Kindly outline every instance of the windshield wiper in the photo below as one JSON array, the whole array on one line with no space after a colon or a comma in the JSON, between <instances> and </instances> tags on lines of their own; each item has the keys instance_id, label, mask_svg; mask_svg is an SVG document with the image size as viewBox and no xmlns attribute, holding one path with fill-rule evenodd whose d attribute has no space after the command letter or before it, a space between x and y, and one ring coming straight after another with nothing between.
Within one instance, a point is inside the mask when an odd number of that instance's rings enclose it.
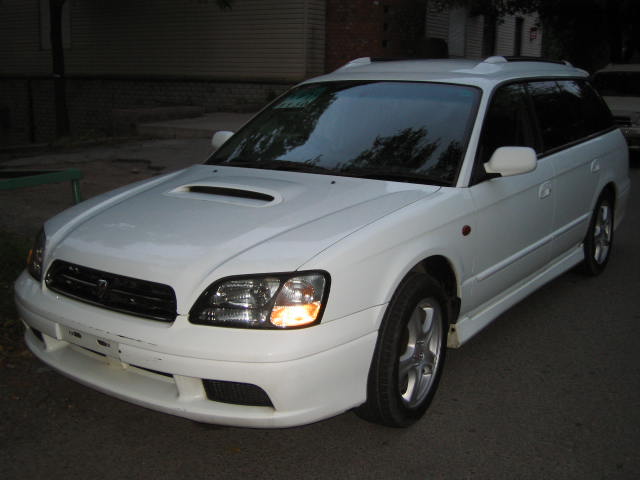
<instances>
[{"instance_id":1,"label":"windshield wiper","mask_svg":"<svg viewBox=\"0 0 640 480\"><path fill-rule=\"evenodd\" d=\"M341 170L335 170L307 163L282 160L260 161L243 160L241 157L233 160L215 164L213 165L273 170L312 173L383 180L441 186L451 186L451 182L421 174L409 172L392 172L382 169L366 169L348 168Z\"/></svg>"},{"instance_id":2,"label":"windshield wiper","mask_svg":"<svg viewBox=\"0 0 640 480\"><path fill-rule=\"evenodd\" d=\"M336 175L336 171L307 163L280 160L266 161L247 161L240 159L230 161L218 163L219 166L229 166L260 169L288 171L325 174Z\"/></svg>"},{"instance_id":3,"label":"windshield wiper","mask_svg":"<svg viewBox=\"0 0 640 480\"><path fill-rule=\"evenodd\" d=\"M392 172L384 170L350 169L341 172L346 175L360 178L364 178L402 182L411 183L415 183L448 187L452 186L452 182L422 174L407 172Z\"/></svg>"}]
</instances>

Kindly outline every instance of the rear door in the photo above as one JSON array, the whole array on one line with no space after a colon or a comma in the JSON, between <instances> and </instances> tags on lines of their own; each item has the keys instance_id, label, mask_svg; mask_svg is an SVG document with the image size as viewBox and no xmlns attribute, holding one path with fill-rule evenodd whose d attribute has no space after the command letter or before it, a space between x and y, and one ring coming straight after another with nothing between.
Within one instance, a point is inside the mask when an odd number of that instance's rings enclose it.
<instances>
[{"instance_id":1,"label":"rear door","mask_svg":"<svg viewBox=\"0 0 640 480\"><path fill-rule=\"evenodd\" d=\"M612 121L603 102L584 80L558 80L550 81L531 82L527 86L539 122L543 145L542 159L548 159L553 162L556 175L553 194L556 206L553 228L553 243L551 249L552 258L557 258L581 243L587 230L603 163L607 161L606 143L599 133L612 126Z\"/></svg>"},{"instance_id":2,"label":"rear door","mask_svg":"<svg viewBox=\"0 0 640 480\"><path fill-rule=\"evenodd\" d=\"M470 192L477 208L477 227L474 233L476 249L474 257L472 296L472 308L480 305L504 292L545 265L550 259L550 242L554 212L553 182L554 170L552 159L546 158L539 159L535 170L521 175L493 178L485 173L483 164L488 161L495 150L502 146L527 146L537 149L538 139L534 126L532 112L523 84L512 84L499 87L494 94L485 118L470 188Z\"/></svg>"}]
</instances>

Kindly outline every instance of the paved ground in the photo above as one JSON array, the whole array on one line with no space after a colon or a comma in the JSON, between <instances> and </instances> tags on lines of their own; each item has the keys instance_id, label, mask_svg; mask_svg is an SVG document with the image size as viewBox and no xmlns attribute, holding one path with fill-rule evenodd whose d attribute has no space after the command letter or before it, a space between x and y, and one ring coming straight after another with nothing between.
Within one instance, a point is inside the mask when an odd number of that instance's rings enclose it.
<instances>
[{"instance_id":1,"label":"paved ground","mask_svg":"<svg viewBox=\"0 0 640 480\"><path fill-rule=\"evenodd\" d=\"M29 356L17 358L0 370L0 475L7 479L153 478L158 479L205 478L308 479L314 478L431 479L640 479L640 363L640 169L632 170L633 191L628 218L617 234L613 257L605 274L590 280L570 271L513 308L460 350L450 350L441 387L426 417L410 429L398 430L367 424L350 412L310 426L275 431L212 427L153 412L97 393L62 377ZM171 141L138 143L80 151L54 162L72 166L82 162L91 174L83 188L88 194L105 187L102 178L113 175L112 181L143 177L157 173L143 165L164 166L163 172L206 156L207 143ZM37 229L44 211L59 208L56 196L67 202L71 198L65 185L58 191L34 191L28 199L28 221L13 220L15 228L25 231ZM0 197L3 224L11 215L5 197ZM48 159L34 157L23 162L33 166ZM151 163L120 162L121 158Z\"/></svg>"},{"instance_id":2,"label":"paved ground","mask_svg":"<svg viewBox=\"0 0 640 480\"><path fill-rule=\"evenodd\" d=\"M224 130L236 131L254 115L251 113L216 112L207 114L199 117L147 123L136 126L139 134L157 138L204 138L211 139L213 132Z\"/></svg>"},{"instance_id":3,"label":"paved ground","mask_svg":"<svg viewBox=\"0 0 640 480\"><path fill-rule=\"evenodd\" d=\"M166 140L136 140L112 144L68 149L20 158L0 157L0 170L26 170L79 168L85 177L81 182L82 197L88 198L123 185L182 168L205 160L211 151L210 141L206 139L168 139ZM0 191L0 224L4 228L17 233L31 236L38 230L44 221L72 204L71 188L69 183L62 183L9 191Z\"/></svg>"}]
</instances>

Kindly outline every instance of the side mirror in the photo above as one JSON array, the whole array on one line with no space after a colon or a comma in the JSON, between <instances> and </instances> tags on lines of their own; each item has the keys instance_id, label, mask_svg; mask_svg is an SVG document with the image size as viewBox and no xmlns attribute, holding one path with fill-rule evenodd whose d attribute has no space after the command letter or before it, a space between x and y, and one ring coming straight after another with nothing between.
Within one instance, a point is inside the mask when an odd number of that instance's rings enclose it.
<instances>
[{"instance_id":1,"label":"side mirror","mask_svg":"<svg viewBox=\"0 0 640 480\"><path fill-rule=\"evenodd\" d=\"M230 131L217 131L213 136L211 142L212 147L216 150L220 148L234 133Z\"/></svg>"},{"instance_id":2,"label":"side mirror","mask_svg":"<svg viewBox=\"0 0 640 480\"><path fill-rule=\"evenodd\" d=\"M529 147L500 147L494 152L489 161L484 164L484 168L487 173L494 174L499 174L502 176L512 176L527 173L535 170L537 163L537 156L535 150Z\"/></svg>"}]
</instances>

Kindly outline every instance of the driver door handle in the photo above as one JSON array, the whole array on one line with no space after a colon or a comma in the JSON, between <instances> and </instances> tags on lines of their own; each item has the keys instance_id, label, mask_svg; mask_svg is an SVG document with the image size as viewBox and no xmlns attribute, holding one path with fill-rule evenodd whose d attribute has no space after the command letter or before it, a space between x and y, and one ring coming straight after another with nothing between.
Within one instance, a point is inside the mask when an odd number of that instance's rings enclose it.
<instances>
[{"instance_id":1,"label":"driver door handle","mask_svg":"<svg viewBox=\"0 0 640 480\"><path fill-rule=\"evenodd\" d=\"M550 195L552 191L551 182L548 181L541 184L538 191L538 195L540 199L544 199Z\"/></svg>"}]
</instances>

